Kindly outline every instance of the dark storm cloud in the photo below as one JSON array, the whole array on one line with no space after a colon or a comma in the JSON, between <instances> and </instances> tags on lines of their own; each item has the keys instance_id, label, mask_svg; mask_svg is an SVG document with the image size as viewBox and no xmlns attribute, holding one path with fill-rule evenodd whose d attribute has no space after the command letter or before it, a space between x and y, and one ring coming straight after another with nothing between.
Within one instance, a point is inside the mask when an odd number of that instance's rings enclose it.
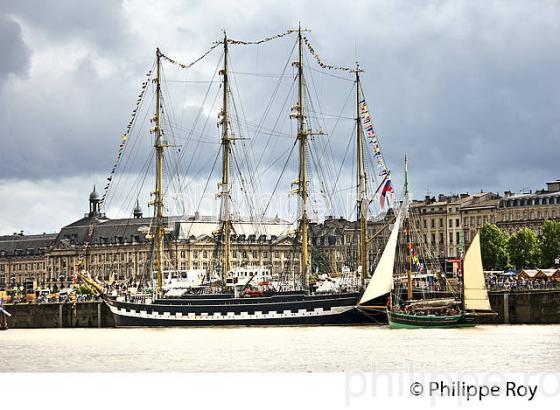
<instances>
[{"instance_id":1,"label":"dark storm cloud","mask_svg":"<svg viewBox=\"0 0 560 410\"><path fill-rule=\"evenodd\" d=\"M0 50L2 54L0 61L0 92L3 83L9 75L15 75L21 78L25 78L29 64L30 51L26 44L23 42L21 34L21 26L9 16L0 14Z\"/></svg>"},{"instance_id":2,"label":"dark storm cloud","mask_svg":"<svg viewBox=\"0 0 560 410\"><path fill-rule=\"evenodd\" d=\"M37 1L3 0L3 9L5 13L15 16L29 26L40 31L47 41L54 42L68 41L70 39L80 38L85 40L93 47L105 50L115 50L122 46L125 39L123 35L124 21L122 11L122 1L116 0L75 1L73 0Z\"/></svg>"}]
</instances>

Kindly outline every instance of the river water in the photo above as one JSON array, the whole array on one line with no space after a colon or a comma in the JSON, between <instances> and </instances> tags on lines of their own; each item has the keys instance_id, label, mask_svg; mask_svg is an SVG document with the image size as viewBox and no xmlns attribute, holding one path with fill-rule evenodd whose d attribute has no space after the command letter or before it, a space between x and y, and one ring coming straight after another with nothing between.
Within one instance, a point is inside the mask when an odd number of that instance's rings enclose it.
<instances>
[{"instance_id":1,"label":"river water","mask_svg":"<svg viewBox=\"0 0 560 410\"><path fill-rule=\"evenodd\" d=\"M507 372L560 371L560 325L499 325L460 329L447 329L391 330L384 326L259 327L187 328L13 329L0 333L0 372L261 372L318 372L363 371L490 371Z\"/></svg>"}]
</instances>

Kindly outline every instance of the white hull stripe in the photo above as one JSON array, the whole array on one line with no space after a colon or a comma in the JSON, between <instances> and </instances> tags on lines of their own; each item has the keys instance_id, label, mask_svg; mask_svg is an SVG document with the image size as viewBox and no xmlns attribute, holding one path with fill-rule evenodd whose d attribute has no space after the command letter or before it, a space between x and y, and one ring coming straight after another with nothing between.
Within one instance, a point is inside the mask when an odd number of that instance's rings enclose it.
<instances>
[{"instance_id":1,"label":"white hull stripe","mask_svg":"<svg viewBox=\"0 0 560 410\"><path fill-rule=\"evenodd\" d=\"M326 311L321 308L315 308L312 312L301 308L296 313L289 310L285 310L281 312L275 311L270 311L266 313L259 311L253 313L245 312L241 312L237 314L233 312L227 312L223 314L216 312L212 314L204 313L197 315L190 313L183 315L181 311L174 314L167 312L160 313L156 312L149 313L144 310L139 311L133 310L126 311L126 309L113 306L109 306L112 313L116 315L121 316L150 319L189 321L206 321L211 320L216 321L233 320L231 319L240 320L275 319L282 318L295 318L338 315L347 312L355 308L353 304L352 306L347 306L333 307Z\"/></svg>"}]
</instances>

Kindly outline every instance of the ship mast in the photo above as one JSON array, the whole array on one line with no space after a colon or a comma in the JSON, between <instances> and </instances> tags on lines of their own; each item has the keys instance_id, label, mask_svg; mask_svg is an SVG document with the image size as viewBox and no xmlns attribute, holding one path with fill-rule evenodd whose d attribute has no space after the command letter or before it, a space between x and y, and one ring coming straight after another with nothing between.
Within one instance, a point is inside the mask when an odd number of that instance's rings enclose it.
<instances>
[{"instance_id":1,"label":"ship mast","mask_svg":"<svg viewBox=\"0 0 560 410\"><path fill-rule=\"evenodd\" d=\"M227 274L231 268L231 247L230 240L232 228L231 214L230 177L231 138L229 125L228 110L228 42L226 33L224 31L224 65L221 73L223 76L223 106L220 121L222 128L222 154L223 158L222 171L222 178L220 186L221 210L220 221L222 225L222 245L223 249L222 272L222 278L223 286L225 286L227 278Z\"/></svg>"},{"instance_id":2,"label":"ship mast","mask_svg":"<svg viewBox=\"0 0 560 410\"><path fill-rule=\"evenodd\" d=\"M297 64L298 72L298 100L297 109L298 131L297 137L299 141L299 167L298 190L300 197L300 224L301 246L301 258L300 275L304 289L308 289L309 283L309 277L310 263L308 243L308 226L307 203L308 198L307 185L307 148L308 134L305 127L304 104L303 48L301 24L298 28L298 60Z\"/></svg>"},{"instance_id":3,"label":"ship mast","mask_svg":"<svg viewBox=\"0 0 560 410\"><path fill-rule=\"evenodd\" d=\"M368 207L366 177L364 166L363 143L363 137L362 124L360 118L360 74L361 70L356 62L355 77L356 75L356 114L357 132L356 136L357 140L357 162L358 184L358 203L357 205L359 228L360 235L359 240L359 256L362 269L361 274L361 289L365 288L365 278L368 273L367 218L367 211Z\"/></svg>"},{"instance_id":4,"label":"ship mast","mask_svg":"<svg viewBox=\"0 0 560 410\"><path fill-rule=\"evenodd\" d=\"M151 129L155 134L156 166L156 174L155 189L152 193L154 198L150 203L155 206L154 238L156 253L156 266L157 278L156 297L162 297L163 259L163 246L165 231L164 225L163 202L163 173L164 145L162 139L162 132L160 124L161 120L160 116L161 102L161 54L158 47L156 50L156 76L155 80L156 88L156 100L155 127Z\"/></svg>"},{"instance_id":5,"label":"ship mast","mask_svg":"<svg viewBox=\"0 0 560 410\"><path fill-rule=\"evenodd\" d=\"M406 222L407 244L408 263L407 276L407 299L411 301L413 296L412 281L412 258L413 260L412 251L412 247L410 231L410 224L407 216ZM408 161L405 155L405 179L404 190L405 200L408 204L408 194L409 196L408 187Z\"/></svg>"}]
</instances>

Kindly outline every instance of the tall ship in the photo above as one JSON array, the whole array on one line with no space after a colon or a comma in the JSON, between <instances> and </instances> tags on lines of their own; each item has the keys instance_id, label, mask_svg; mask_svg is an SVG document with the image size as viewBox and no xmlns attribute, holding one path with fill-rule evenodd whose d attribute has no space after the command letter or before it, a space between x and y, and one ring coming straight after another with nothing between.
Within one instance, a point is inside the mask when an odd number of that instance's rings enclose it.
<instances>
[{"instance_id":1,"label":"tall ship","mask_svg":"<svg viewBox=\"0 0 560 410\"><path fill-rule=\"evenodd\" d=\"M83 266L79 271L79 277L102 298L112 312L117 326L174 326L344 324L365 323L384 319L385 312L365 314L358 304L368 283L372 265L368 252L372 240L393 224L392 207L385 215L386 222L378 232L368 232L368 214L373 198L379 198L382 206L394 192L389 171L385 165L360 84L361 67L336 67L324 63L310 44L302 27L260 41L250 42L230 39L225 35L201 57L190 64L183 64L156 49L155 64L143 84L132 119L122 140L117 158L103 195L105 200L129 137L129 132L144 101L144 94L151 81L154 92L153 103L155 107L150 131L153 135L155 182L150 203L154 212L149 225L138 229L152 244L151 256L143 271L144 286L134 286L128 282L109 284L98 279ZM249 176L240 177L241 189L250 202L256 195L245 183L259 176L261 161L254 163L246 156L236 160L234 154L247 146L245 138L233 133L233 124L237 122L239 134L243 129L239 124L239 107L232 103L232 96L237 92L230 82L230 76L233 72L229 55L231 45L256 45L290 35L297 37L294 46L296 57L292 64L293 70L291 95L296 98L289 112L289 118L295 120L293 143L289 153L293 152L298 175L291 182L293 195L297 196L297 218L283 227L284 238L292 244L291 261L281 268L272 265L234 266L233 259L232 238L243 235L248 224L264 229L270 201L264 209L249 208L251 216L248 222L234 212L232 173L240 171L241 165L249 166ZM220 46L223 50L219 75L221 108L218 114L220 136L221 176L218 183L219 217L210 239L215 244L209 264L188 270L167 267L165 258L166 236L169 232L170 218L167 213L167 197L172 187L164 184L164 175L173 172L165 150L176 147L170 142L169 129L163 127L164 115L170 116L169 101L164 98L164 62L186 70ZM335 275L321 274L312 268L313 249L310 244L310 161L322 168L331 165L310 148L310 144L326 134L322 129L313 130L311 120L322 111L318 106L309 111L306 104L313 90L303 71L307 56L315 60L321 68L341 70L354 85L354 126L349 145L354 148L356 230L358 234L354 262L342 267ZM188 238L198 226L196 220L186 220L182 225ZM326 195L335 191L322 185L320 191ZM94 235L96 224L91 223L88 239ZM374 303L384 303L387 295L380 295ZM322 152L327 152L328 147L323 141ZM366 172L368 165L375 175ZM259 240L252 230L253 241ZM87 255L87 242L82 253Z\"/></svg>"},{"instance_id":2,"label":"tall ship","mask_svg":"<svg viewBox=\"0 0 560 410\"><path fill-rule=\"evenodd\" d=\"M408 172L408 165L405 157L405 175L404 198L388 241L371 281L359 300L359 308L366 314L377 315L381 310L386 311L389 327L397 329L474 327L484 316L496 316L490 305L483 270L479 232L475 235L464 257L459 258L460 272L451 280L437 271L437 263L432 261L431 251L423 242L422 228L409 209ZM374 301L388 294L386 305L375 305Z\"/></svg>"}]
</instances>

